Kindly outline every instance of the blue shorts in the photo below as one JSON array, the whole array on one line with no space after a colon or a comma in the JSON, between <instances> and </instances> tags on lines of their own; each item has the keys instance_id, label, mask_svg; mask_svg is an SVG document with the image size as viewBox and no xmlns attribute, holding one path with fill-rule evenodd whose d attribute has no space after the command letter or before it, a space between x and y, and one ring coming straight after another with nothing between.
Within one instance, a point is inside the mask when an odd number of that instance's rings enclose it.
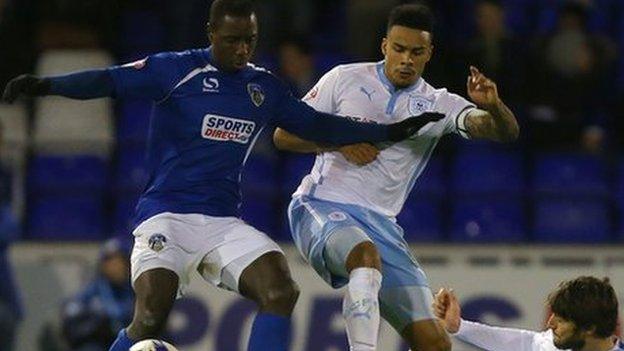
<instances>
[{"instance_id":1,"label":"blue shorts","mask_svg":"<svg viewBox=\"0 0 624 351\"><path fill-rule=\"evenodd\" d=\"M380 293L380 305L382 316L400 332L408 324L415 321L434 318L431 308L432 296L426 275L410 251L403 237L403 230L395 221L374 211L359 206L339 203L302 196L293 199L289 206L288 213L291 232L295 243L300 252L322 278L335 289L348 284L348 276L344 267L347 256L353 247L367 239L374 243L381 257L383 278ZM351 235L347 238L331 237L335 233L351 233L356 231L367 235L363 239L361 235ZM341 267L336 266L336 255L340 256Z\"/></svg>"}]
</instances>

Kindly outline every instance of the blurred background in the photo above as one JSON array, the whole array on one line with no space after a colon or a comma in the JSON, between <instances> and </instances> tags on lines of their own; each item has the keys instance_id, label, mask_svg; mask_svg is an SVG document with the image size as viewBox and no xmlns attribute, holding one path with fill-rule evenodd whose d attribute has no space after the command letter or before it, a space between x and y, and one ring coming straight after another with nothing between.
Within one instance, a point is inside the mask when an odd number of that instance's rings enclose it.
<instances>
[{"instance_id":1,"label":"blurred background","mask_svg":"<svg viewBox=\"0 0 624 351\"><path fill-rule=\"evenodd\" d=\"M467 293L463 302L473 307L473 318L538 329L544 320L543 299L559 280L582 273L611 276L614 282L624 283L624 111L624 0L429 0L436 17L434 56L423 76L432 85L466 96L465 80L472 64L498 83L499 93L516 114L521 125L521 141L508 145L469 141L450 136L443 139L398 219L435 287L445 283ZM16 342L15 350L80 350L88 340L108 340L103 325L114 334L132 309L126 304L131 293L117 272L126 272L132 210L147 178L143 163L151 105L149 101L98 100L82 102L47 97L0 106L0 270L1 274L0 329ZM21 73L48 75L133 61L152 53L207 46L206 23L210 0L0 0L0 87ZM261 34L255 62L270 69L287 82L296 96L303 96L326 71L343 62L381 60L380 46L390 9L404 0L256 0ZM247 164L243 189L243 218L284 245L304 291L297 314L295 350L345 350L346 340L340 318L340 294L325 287L290 247L285 211L291 195L313 163L313 156L276 152L266 132ZM177 305L169 335L183 350L238 350L251 308L234 297L200 285ZM406 350L390 331L383 350ZM102 253L110 246L119 247L115 255ZM84 334L73 335L77 325L85 326ZM108 268L109 257L122 258ZM108 288L95 288L100 278Z\"/></svg>"}]
</instances>

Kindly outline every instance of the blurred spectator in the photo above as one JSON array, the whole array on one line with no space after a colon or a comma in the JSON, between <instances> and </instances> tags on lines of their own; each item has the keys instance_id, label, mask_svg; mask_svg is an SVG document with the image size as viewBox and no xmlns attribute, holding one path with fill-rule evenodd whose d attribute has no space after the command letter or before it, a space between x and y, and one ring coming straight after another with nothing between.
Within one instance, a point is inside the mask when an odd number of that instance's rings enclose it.
<instances>
[{"instance_id":1,"label":"blurred spectator","mask_svg":"<svg viewBox=\"0 0 624 351\"><path fill-rule=\"evenodd\" d=\"M9 246L18 236L18 227L11 209L11 180L10 173L0 165L0 277L2 277L2 284L0 284L0 344L3 350L13 351L16 329L23 313L21 301L17 287L14 281L11 266L9 259ZM2 127L0 124L0 147L2 147Z\"/></svg>"},{"instance_id":2,"label":"blurred spectator","mask_svg":"<svg viewBox=\"0 0 624 351\"><path fill-rule=\"evenodd\" d=\"M526 74L526 59L524 53L524 46L505 29L505 12L501 0L479 0L475 7L474 17L476 28L476 34L468 43L466 49L461 51L464 62L461 66L462 74L457 74L457 78L461 79L460 86L465 86L465 77L469 74L468 70L469 64L477 67L488 77L497 82L502 98L513 106L523 101L522 93L525 88L523 81Z\"/></svg>"},{"instance_id":3,"label":"blurred spectator","mask_svg":"<svg viewBox=\"0 0 624 351\"><path fill-rule=\"evenodd\" d=\"M130 248L125 242L119 239L111 239L105 243L101 251L97 276L86 288L67 301L63 307L62 314L62 333L66 342L73 351L106 351L120 329L129 324L132 318L133 310L133 294L129 278L129 271L130 267L129 258Z\"/></svg>"},{"instance_id":4,"label":"blurred spectator","mask_svg":"<svg viewBox=\"0 0 624 351\"><path fill-rule=\"evenodd\" d=\"M606 78L606 69L611 58L610 49L607 39L592 35L587 29L588 8L580 2L569 1L564 3L560 9L558 23L554 33L541 42L537 49L532 76L533 86L527 90L534 94L532 98L533 106L531 111L533 139L537 145L549 148L558 147L575 148L581 145L586 151L599 152L602 147L605 123L605 108L603 82Z\"/></svg>"},{"instance_id":5,"label":"blurred spectator","mask_svg":"<svg viewBox=\"0 0 624 351\"><path fill-rule=\"evenodd\" d=\"M315 71L313 59L309 44L302 39L290 39L283 42L279 48L279 66L281 76L290 87L293 94L298 97L305 95L313 86L316 82L318 76Z\"/></svg>"}]
</instances>

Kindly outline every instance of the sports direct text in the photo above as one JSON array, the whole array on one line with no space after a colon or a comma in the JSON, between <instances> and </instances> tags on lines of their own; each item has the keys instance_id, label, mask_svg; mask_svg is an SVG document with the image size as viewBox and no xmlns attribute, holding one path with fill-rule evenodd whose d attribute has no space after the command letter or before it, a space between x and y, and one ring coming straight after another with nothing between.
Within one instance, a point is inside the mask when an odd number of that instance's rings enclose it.
<instances>
[{"instance_id":1,"label":"sports direct text","mask_svg":"<svg viewBox=\"0 0 624 351\"><path fill-rule=\"evenodd\" d=\"M202 129L202 137L206 139L221 141L233 141L244 144L248 143L251 136L255 128L255 122L216 115L206 115L203 120Z\"/></svg>"}]
</instances>

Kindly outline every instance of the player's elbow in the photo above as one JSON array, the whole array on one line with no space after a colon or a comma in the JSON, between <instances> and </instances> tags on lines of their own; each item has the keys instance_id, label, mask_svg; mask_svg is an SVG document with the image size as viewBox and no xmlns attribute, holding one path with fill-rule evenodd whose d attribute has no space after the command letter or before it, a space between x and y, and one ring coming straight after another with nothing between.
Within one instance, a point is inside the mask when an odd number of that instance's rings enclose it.
<instances>
[{"instance_id":1,"label":"player's elbow","mask_svg":"<svg viewBox=\"0 0 624 351\"><path fill-rule=\"evenodd\" d=\"M517 140L518 140L520 133L520 129L518 124L516 122L511 129L508 141L506 142L513 142Z\"/></svg>"}]
</instances>

